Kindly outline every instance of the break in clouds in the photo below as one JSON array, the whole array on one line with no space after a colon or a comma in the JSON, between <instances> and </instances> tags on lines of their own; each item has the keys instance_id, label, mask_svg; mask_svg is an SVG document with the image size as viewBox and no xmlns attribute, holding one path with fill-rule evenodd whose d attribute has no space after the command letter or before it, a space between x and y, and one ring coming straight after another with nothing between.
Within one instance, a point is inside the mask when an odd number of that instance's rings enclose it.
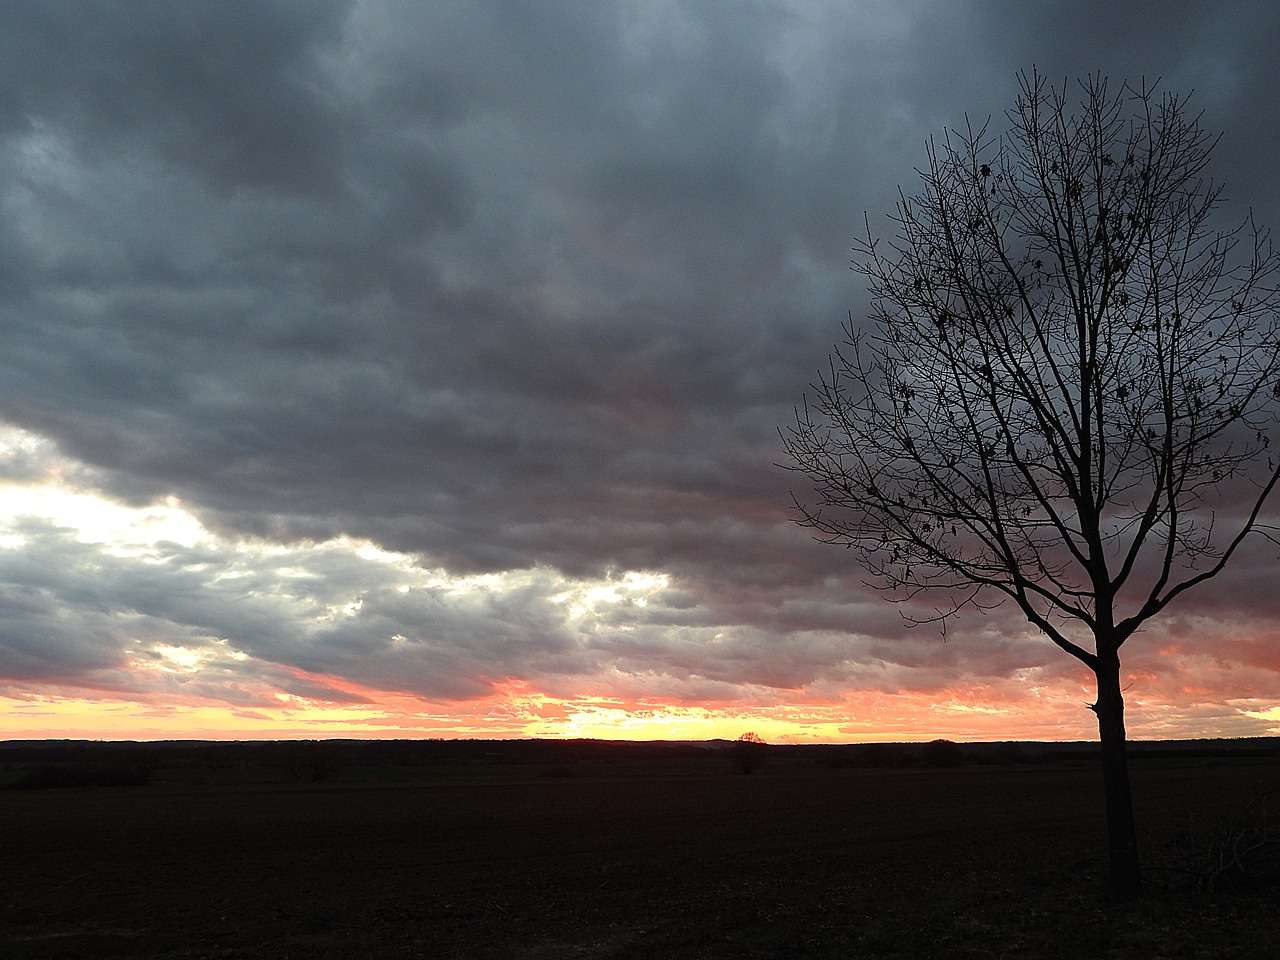
<instances>
[{"instance_id":1,"label":"break in clouds","mask_svg":"<svg viewBox=\"0 0 1280 960\"><path fill-rule=\"evenodd\" d=\"M802 480L777 468L779 435L851 310L856 321L868 306L847 259L865 210L883 233L900 183L909 191L927 136L1011 105L1017 69L1035 64L1048 76L1159 77L1204 109L1206 126L1224 131L1212 172L1227 183L1228 213L1280 223L1274 164L1277 18L1266 3L1162 5L1159 18L1105 4L937 3L66 3L41 0L0 6L0 420L5 422L0 542L0 693L59 689L97 696L170 695L252 709L281 693L338 704L386 690L447 702L480 698L511 679L558 696L586 689L627 702L837 703L851 691L938 695L970 685L1014 698L1014 679L1075 683L1073 666L1003 610L961 622L945 642L869 591L847 553L815 545L789 518L790 493ZM1237 733L1268 728L1221 705L1245 697L1257 712L1280 703L1273 547L1268 544L1132 645L1133 668L1153 700Z\"/></svg>"}]
</instances>

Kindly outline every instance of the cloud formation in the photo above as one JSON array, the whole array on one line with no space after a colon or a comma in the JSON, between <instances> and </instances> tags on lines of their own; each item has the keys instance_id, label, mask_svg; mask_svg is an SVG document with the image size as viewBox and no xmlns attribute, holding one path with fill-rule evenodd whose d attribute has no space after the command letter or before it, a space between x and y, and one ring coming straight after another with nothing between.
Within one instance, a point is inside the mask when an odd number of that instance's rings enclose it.
<instances>
[{"instance_id":1,"label":"cloud formation","mask_svg":"<svg viewBox=\"0 0 1280 960\"><path fill-rule=\"evenodd\" d=\"M31 0L0 7L0 418L8 426L0 466L0 690L25 704L54 695L261 710L301 701L353 709L399 695L477 715L454 729L475 732L504 702L529 728L553 698L595 710L819 710L823 723L871 736L868 715L895 702L881 729L898 730L921 704L998 702L1010 737L1025 731L1037 690L1077 690L1077 668L1004 612L962 623L945 644L869 591L846 554L818 546L788 520L793 476L778 469L778 433L851 312L865 314L865 295L846 265L864 210L878 223L913 177L929 134L1008 107L1019 67L1059 76L1163 77L1170 89L1193 90L1209 127L1224 130L1213 173L1227 182L1232 211L1280 223L1270 152L1280 126L1273 47L1280 21L1265 3L1164 5L1159 14L1100 3L555 3L278 2L81 4ZM1145 722L1189 731L1264 732L1280 699L1272 553L1259 555L1135 644L1133 665L1154 697ZM1262 720L1223 704L1244 697Z\"/></svg>"}]
</instances>

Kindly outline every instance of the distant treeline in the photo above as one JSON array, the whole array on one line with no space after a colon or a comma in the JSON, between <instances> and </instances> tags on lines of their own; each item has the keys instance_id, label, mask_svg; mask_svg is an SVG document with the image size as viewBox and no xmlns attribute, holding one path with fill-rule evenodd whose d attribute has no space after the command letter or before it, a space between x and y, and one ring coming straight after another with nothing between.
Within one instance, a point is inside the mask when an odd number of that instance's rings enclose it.
<instances>
[{"instance_id":1,"label":"distant treeline","mask_svg":"<svg viewBox=\"0 0 1280 960\"><path fill-rule=\"evenodd\" d=\"M664 768L761 770L776 765L807 763L829 768L892 768L1094 762L1099 748L1092 742L997 742L957 743L945 739L921 743L872 743L839 745L747 744L735 741L634 741L525 739L521 740L368 740L336 739L271 741L94 741L76 740L0 741L0 785L18 788L137 785L156 779L278 779L317 782L333 779L374 779L394 772L469 768L478 773L491 769L542 765L551 776L572 775L579 765L638 764ZM1260 758L1280 756L1280 737L1222 740L1137 741L1130 744L1133 758Z\"/></svg>"}]
</instances>

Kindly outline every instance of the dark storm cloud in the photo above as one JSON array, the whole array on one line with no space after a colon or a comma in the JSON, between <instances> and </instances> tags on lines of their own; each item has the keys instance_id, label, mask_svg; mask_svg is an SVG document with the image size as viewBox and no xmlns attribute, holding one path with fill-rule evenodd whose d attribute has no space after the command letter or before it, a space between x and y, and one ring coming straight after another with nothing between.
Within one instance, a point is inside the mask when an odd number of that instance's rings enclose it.
<instances>
[{"instance_id":1,"label":"dark storm cloud","mask_svg":"<svg viewBox=\"0 0 1280 960\"><path fill-rule=\"evenodd\" d=\"M298 609L233 601L203 574L97 570L84 583L34 584L30 569L8 569L6 655L20 675L108 669L124 649L106 622L118 608L233 642L266 661L392 685L411 672L427 693L470 696L496 675L583 674L613 661L633 670L787 686L847 673L853 660L952 670L964 657L902 641L901 619L864 588L847 555L817 547L787 521L788 490L800 480L777 469L778 435L850 310L865 313L865 296L846 264L864 209L882 224L900 182L910 192L926 135L1009 107L1018 69L1037 65L1050 76L1164 77L1170 89L1195 88L1209 126L1226 131L1215 172L1266 221L1280 212L1269 166L1280 117L1274 101L1276 18L1266 4L954 3L41 3L0 5L0 418L51 438L94 471L96 485L133 504L174 493L219 531L296 543L359 536L456 573L530 569L584 576L634 568L671 572L674 591L629 636L569 637L548 599L549 583L469 606L367 584L359 616L322 630L289 626ZM1041 664L1043 651L973 634L981 673ZM63 630L39 598L80 589L67 604L93 621ZM733 627L727 649L711 647L701 631ZM95 602L87 585L107 577L112 588Z\"/></svg>"},{"instance_id":2,"label":"dark storm cloud","mask_svg":"<svg viewBox=\"0 0 1280 960\"><path fill-rule=\"evenodd\" d=\"M337 188L331 159L339 118L331 103L307 88L314 79L313 59L338 38L351 4L344 2L258 4L250 0L176 5L162 2L88 3L55 1L9 4L3 43L3 94L0 98L0 119L10 131L26 131L46 123L56 124L87 153L123 150L140 143L166 160L226 188L251 182L287 192Z\"/></svg>"}]
</instances>

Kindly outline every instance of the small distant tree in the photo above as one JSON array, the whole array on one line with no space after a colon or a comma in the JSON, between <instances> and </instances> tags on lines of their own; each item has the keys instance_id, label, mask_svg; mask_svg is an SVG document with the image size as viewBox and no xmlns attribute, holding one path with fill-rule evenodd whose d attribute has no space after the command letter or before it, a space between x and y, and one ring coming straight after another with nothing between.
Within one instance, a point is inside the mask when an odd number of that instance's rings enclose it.
<instances>
[{"instance_id":1,"label":"small distant tree","mask_svg":"<svg viewBox=\"0 0 1280 960\"><path fill-rule=\"evenodd\" d=\"M817 503L798 501L799 519L825 541L852 548L885 595L919 609L926 592L939 603L916 621L943 621L962 610L1011 603L1041 632L1095 674L1108 825L1110 891L1118 901L1137 896L1141 881L1128 775L1119 649L1176 598L1220 573L1252 532L1263 530L1262 510L1277 481L1278 461L1268 450L1278 386L1277 259L1267 233L1249 219L1228 230L1214 224L1222 188L1204 175L1215 141L1179 98L1145 83L1113 90L1101 76L1079 81L1080 102L1034 73L1019 75L1020 91L1002 137L971 125L929 142L918 194L900 194L892 241L878 241L868 225L853 266L869 281L873 326L863 335L853 325L783 439L790 465L815 483Z\"/></svg>"}]
</instances>

